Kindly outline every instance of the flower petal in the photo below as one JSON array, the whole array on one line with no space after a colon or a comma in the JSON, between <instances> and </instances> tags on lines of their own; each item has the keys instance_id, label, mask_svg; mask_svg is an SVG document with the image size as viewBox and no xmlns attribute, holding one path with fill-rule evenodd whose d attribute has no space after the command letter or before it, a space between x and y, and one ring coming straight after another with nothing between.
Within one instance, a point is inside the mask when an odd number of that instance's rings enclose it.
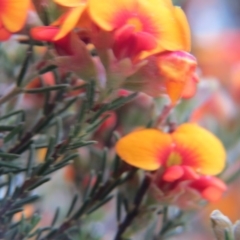
<instances>
[{"instance_id":1,"label":"flower petal","mask_svg":"<svg viewBox=\"0 0 240 240\"><path fill-rule=\"evenodd\" d=\"M0 41L5 41L9 39L11 35L11 33L4 28L0 20Z\"/></svg>"},{"instance_id":2,"label":"flower petal","mask_svg":"<svg viewBox=\"0 0 240 240\"><path fill-rule=\"evenodd\" d=\"M187 81L182 93L182 98L187 99L191 98L192 97L196 94L197 90L197 85L199 81L199 80L196 74L194 74L192 78Z\"/></svg>"},{"instance_id":3,"label":"flower petal","mask_svg":"<svg viewBox=\"0 0 240 240\"><path fill-rule=\"evenodd\" d=\"M68 14L64 20L62 25L61 25L59 33L56 36L54 40L58 40L65 36L68 33L72 30L74 29L78 22L80 17L86 6L86 4L83 4L75 8L73 8L71 9Z\"/></svg>"},{"instance_id":4,"label":"flower petal","mask_svg":"<svg viewBox=\"0 0 240 240\"><path fill-rule=\"evenodd\" d=\"M186 16L182 9L179 7L175 7L174 10L176 22L178 23L179 29L179 40L181 43L182 50L187 51L189 52L191 48L191 41L190 30Z\"/></svg>"},{"instance_id":5,"label":"flower petal","mask_svg":"<svg viewBox=\"0 0 240 240\"><path fill-rule=\"evenodd\" d=\"M122 11L130 11L136 7L136 0L128 1L130 0L118 0L113 2L112 0L98 1L100 0L89 0L88 2L89 8L89 12L91 17L97 25L104 29L104 30L109 31L113 30L116 26L114 20L118 13Z\"/></svg>"},{"instance_id":6,"label":"flower petal","mask_svg":"<svg viewBox=\"0 0 240 240\"><path fill-rule=\"evenodd\" d=\"M227 188L224 182L221 180L215 177L209 176L201 176L200 178L194 181L189 185L190 187L195 189L201 193L202 197L203 197L209 201L216 201L220 199L224 191L226 191Z\"/></svg>"},{"instance_id":7,"label":"flower petal","mask_svg":"<svg viewBox=\"0 0 240 240\"><path fill-rule=\"evenodd\" d=\"M53 42L54 37L58 34L59 30L59 28L52 26L42 26L40 27L35 27L31 29L30 33L33 39L41 41L44 41Z\"/></svg>"},{"instance_id":8,"label":"flower petal","mask_svg":"<svg viewBox=\"0 0 240 240\"><path fill-rule=\"evenodd\" d=\"M174 182L174 181L179 179L180 178L184 175L184 169L180 166L176 165L174 166L168 167L165 171L163 175L163 180L167 181L168 182Z\"/></svg>"},{"instance_id":9,"label":"flower petal","mask_svg":"<svg viewBox=\"0 0 240 240\"><path fill-rule=\"evenodd\" d=\"M214 175L220 173L223 169L225 165L226 157L226 153L224 147L218 138L213 135L212 133L201 127L195 124L186 123L178 127L175 132L172 133L172 137L175 144L175 150L181 154L183 160L182 165L190 166L200 173L205 174Z\"/></svg>"},{"instance_id":10,"label":"flower petal","mask_svg":"<svg viewBox=\"0 0 240 240\"><path fill-rule=\"evenodd\" d=\"M158 54L158 64L159 70L162 76L165 81L166 89L166 91L172 102L174 104L181 98L185 88L188 82L192 81L196 69L197 63L195 57L188 53L183 51L174 51L172 52L165 52L161 54Z\"/></svg>"},{"instance_id":11,"label":"flower petal","mask_svg":"<svg viewBox=\"0 0 240 240\"><path fill-rule=\"evenodd\" d=\"M127 135L119 140L116 145L116 151L121 158L129 164L134 166L140 168L147 170L154 170L158 169L161 165L161 160L165 158L163 156L165 151L171 144L171 137L167 134L155 129L144 129L142 130L135 131Z\"/></svg>"},{"instance_id":12,"label":"flower petal","mask_svg":"<svg viewBox=\"0 0 240 240\"><path fill-rule=\"evenodd\" d=\"M5 28L11 32L16 32L20 30L23 27L27 17L27 10L29 9L30 5L30 0L1 0L0 3L0 17L2 21Z\"/></svg>"},{"instance_id":13,"label":"flower petal","mask_svg":"<svg viewBox=\"0 0 240 240\"><path fill-rule=\"evenodd\" d=\"M86 2L82 0L54 0L54 2L60 5L67 7L77 7Z\"/></svg>"}]
</instances>

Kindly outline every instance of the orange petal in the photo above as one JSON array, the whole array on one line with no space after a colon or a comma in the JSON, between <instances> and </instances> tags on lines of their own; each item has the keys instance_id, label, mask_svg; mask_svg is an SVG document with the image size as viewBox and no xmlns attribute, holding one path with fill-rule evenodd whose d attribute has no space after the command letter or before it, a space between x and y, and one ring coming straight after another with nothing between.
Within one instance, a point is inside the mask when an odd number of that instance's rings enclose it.
<instances>
[{"instance_id":1,"label":"orange petal","mask_svg":"<svg viewBox=\"0 0 240 240\"><path fill-rule=\"evenodd\" d=\"M9 39L11 35L11 33L5 29L2 25L1 20L0 23L0 41L5 41Z\"/></svg>"},{"instance_id":2,"label":"orange petal","mask_svg":"<svg viewBox=\"0 0 240 240\"><path fill-rule=\"evenodd\" d=\"M116 145L116 151L119 156L125 161L129 164L142 169L147 170L154 170L158 169L161 165L161 160L165 158L162 156L165 154L165 150L171 145L171 137L167 134L155 129L144 129L142 130L135 131L125 136L118 141Z\"/></svg>"},{"instance_id":3,"label":"orange petal","mask_svg":"<svg viewBox=\"0 0 240 240\"><path fill-rule=\"evenodd\" d=\"M188 53L183 51L175 51L173 52L166 52L158 55L158 65L160 72L162 76L165 80L166 89L167 93L171 100L174 105L182 96L185 87L188 82L191 81L194 76L197 64L195 57Z\"/></svg>"},{"instance_id":4,"label":"orange petal","mask_svg":"<svg viewBox=\"0 0 240 240\"><path fill-rule=\"evenodd\" d=\"M175 147L176 151L181 153L182 159L182 165L186 165L191 167L200 173L204 174L215 175L221 172L225 166L226 158L226 153L224 147L218 138L213 135L212 133L201 127L196 124L185 123L181 125L171 134L174 142L176 146Z\"/></svg>"},{"instance_id":5,"label":"orange petal","mask_svg":"<svg viewBox=\"0 0 240 240\"><path fill-rule=\"evenodd\" d=\"M54 0L54 2L60 5L67 7L77 7L83 4L85 4L86 1L82 0Z\"/></svg>"},{"instance_id":6,"label":"orange petal","mask_svg":"<svg viewBox=\"0 0 240 240\"><path fill-rule=\"evenodd\" d=\"M191 98L192 97L196 94L197 88L197 84L199 81L198 77L195 74L192 78L187 81L182 93L182 98L187 99Z\"/></svg>"},{"instance_id":7,"label":"orange petal","mask_svg":"<svg viewBox=\"0 0 240 240\"><path fill-rule=\"evenodd\" d=\"M27 12L30 6L30 0L1 0L0 3L0 13L1 19L5 28L11 32L16 32L20 30L24 26L27 16Z\"/></svg>"},{"instance_id":8,"label":"orange petal","mask_svg":"<svg viewBox=\"0 0 240 240\"><path fill-rule=\"evenodd\" d=\"M68 13L62 24L59 32L56 36L54 40L58 40L65 36L68 33L72 30L74 29L78 22L80 17L86 6L86 4L81 4L81 5L75 8L72 8Z\"/></svg>"}]
</instances>

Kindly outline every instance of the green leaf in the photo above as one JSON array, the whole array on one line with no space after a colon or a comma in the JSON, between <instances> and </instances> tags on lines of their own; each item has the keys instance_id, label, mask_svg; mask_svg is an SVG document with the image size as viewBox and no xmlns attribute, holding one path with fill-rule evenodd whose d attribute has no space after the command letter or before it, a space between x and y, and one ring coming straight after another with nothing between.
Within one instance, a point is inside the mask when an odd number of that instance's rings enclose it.
<instances>
[{"instance_id":1,"label":"green leaf","mask_svg":"<svg viewBox=\"0 0 240 240\"><path fill-rule=\"evenodd\" d=\"M10 153L0 152L0 158L1 158L5 160L11 160L16 159L20 157L19 155Z\"/></svg>"}]
</instances>

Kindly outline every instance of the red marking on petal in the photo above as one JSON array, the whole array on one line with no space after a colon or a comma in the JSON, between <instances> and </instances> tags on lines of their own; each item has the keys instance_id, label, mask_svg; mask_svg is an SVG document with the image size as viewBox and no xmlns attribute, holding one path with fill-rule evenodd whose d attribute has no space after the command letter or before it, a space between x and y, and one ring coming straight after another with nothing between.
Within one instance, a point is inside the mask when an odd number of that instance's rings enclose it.
<instances>
[{"instance_id":1,"label":"red marking on petal","mask_svg":"<svg viewBox=\"0 0 240 240\"><path fill-rule=\"evenodd\" d=\"M114 43L113 50L115 55L118 59L128 57L133 59L134 58L143 51L146 51L151 50L157 46L157 43L155 39L151 34L144 32L134 32L134 27L131 25L126 25L114 33Z\"/></svg>"},{"instance_id":2,"label":"red marking on petal","mask_svg":"<svg viewBox=\"0 0 240 240\"><path fill-rule=\"evenodd\" d=\"M2 23L1 22L1 18L0 20L0 41L5 41L9 39L11 35L11 33L5 29Z\"/></svg>"},{"instance_id":3,"label":"red marking on petal","mask_svg":"<svg viewBox=\"0 0 240 240\"><path fill-rule=\"evenodd\" d=\"M167 181L168 182L172 182L182 177L184 173L184 171L181 166L174 166L167 168L164 173L163 176L163 180Z\"/></svg>"},{"instance_id":4,"label":"red marking on petal","mask_svg":"<svg viewBox=\"0 0 240 240\"><path fill-rule=\"evenodd\" d=\"M42 27L38 27L32 28L30 33L31 33L32 38L36 39L34 40L45 41L52 42L54 38L57 34L59 32L59 28L50 26L44 26Z\"/></svg>"},{"instance_id":5,"label":"red marking on petal","mask_svg":"<svg viewBox=\"0 0 240 240\"><path fill-rule=\"evenodd\" d=\"M217 188L213 187L209 187L207 188L201 193L203 198L204 198L209 201L212 202L216 201L220 199L223 193L223 191Z\"/></svg>"},{"instance_id":6,"label":"red marking on petal","mask_svg":"<svg viewBox=\"0 0 240 240\"><path fill-rule=\"evenodd\" d=\"M118 14L117 14L113 20L113 23L115 27L115 29L117 29L121 28L126 25L130 25L133 26L136 32L145 32L153 35L157 37L156 34L157 31L155 25L154 27L154 23L151 22L149 17L147 15L141 14L142 13L131 11L133 12L127 11L123 11Z\"/></svg>"},{"instance_id":7,"label":"red marking on petal","mask_svg":"<svg viewBox=\"0 0 240 240\"><path fill-rule=\"evenodd\" d=\"M181 179L182 181L185 180L195 180L199 178L199 175L195 172L193 168L186 166L182 166L182 170L183 168L184 173Z\"/></svg>"},{"instance_id":8,"label":"red marking on petal","mask_svg":"<svg viewBox=\"0 0 240 240\"><path fill-rule=\"evenodd\" d=\"M194 181L190 184L190 187L195 189L201 193L204 198L210 201L215 201L219 199L224 191L226 191L227 187L224 182L219 179L215 177L209 176L201 176L198 180Z\"/></svg>"},{"instance_id":9,"label":"red marking on petal","mask_svg":"<svg viewBox=\"0 0 240 240\"><path fill-rule=\"evenodd\" d=\"M150 34L146 32L137 32L133 35L135 35L136 41L137 42L136 49L136 54L140 53L142 51L148 51L154 49L156 46L157 48L157 42L155 38Z\"/></svg>"},{"instance_id":10,"label":"red marking on petal","mask_svg":"<svg viewBox=\"0 0 240 240\"><path fill-rule=\"evenodd\" d=\"M186 80L186 84L183 90L182 95L183 98L188 99L192 97L196 94L197 89L197 85L199 81L199 80L195 73L192 78L187 81Z\"/></svg>"},{"instance_id":11,"label":"red marking on petal","mask_svg":"<svg viewBox=\"0 0 240 240\"><path fill-rule=\"evenodd\" d=\"M54 43L54 45L58 54L62 56L67 55L73 55L74 53L74 51L71 45L71 34L69 34L58 40L54 40L55 36L59 33L60 29L58 27L50 26L45 26L41 27L36 27L32 29L31 30L31 36L35 39L41 41L45 41Z\"/></svg>"},{"instance_id":12,"label":"red marking on petal","mask_svg":"<svg viewBox=\"0 0 240 240\"><path fill-rule=\"evenodd\" d=\"M125 26L115 32L114 36L114 40L113 51L116 57L117 58L119 59L127 57L129 54L129 50L130 52L134 44L134 40L133 35L134 27L130 25L125 25Z\"/></svg>"}]
</instances>

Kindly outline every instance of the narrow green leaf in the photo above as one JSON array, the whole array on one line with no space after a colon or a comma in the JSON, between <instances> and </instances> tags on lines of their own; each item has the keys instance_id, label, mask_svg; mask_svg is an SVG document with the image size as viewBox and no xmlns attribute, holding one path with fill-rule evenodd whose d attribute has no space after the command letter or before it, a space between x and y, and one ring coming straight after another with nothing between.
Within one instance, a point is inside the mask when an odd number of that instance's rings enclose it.
<instances>
[{"instance_id":1,"label":"narrow green leaf","mask_svg":"<svg viewBox=\"0 0 240 240\"><path fill-rule=\"evenodd\" d=\"M0 158L4 159L5 160L11 160L19 158L19 155L10 153L0 152Z\"/></svg>"},{"instance_id":2,"label":"narrow green leaf","mask_svg":"<svg viewBox=\"0 0 240 240\"><path fill-rule=\"evenodd\" d=\"M42 93L49 91L52 91L64 89L70 86L67 84L60 84L56 85L47 87L44 87L32 89L23 89L24 92L29 94Z\"/></svg>"},{"instance_id":3,"label":"narrow green leaf","mask_svg":"<svg viewBox=\"0 0 240 240\"><path fill-rule=\"evenodd\" d=\"M5 135L4 142L6 143L10 141L14 136L20 133L21 133L21 132L23 128L23 124L22 123L18 125L6 136Z\"/></svg>"}]
</instances>

